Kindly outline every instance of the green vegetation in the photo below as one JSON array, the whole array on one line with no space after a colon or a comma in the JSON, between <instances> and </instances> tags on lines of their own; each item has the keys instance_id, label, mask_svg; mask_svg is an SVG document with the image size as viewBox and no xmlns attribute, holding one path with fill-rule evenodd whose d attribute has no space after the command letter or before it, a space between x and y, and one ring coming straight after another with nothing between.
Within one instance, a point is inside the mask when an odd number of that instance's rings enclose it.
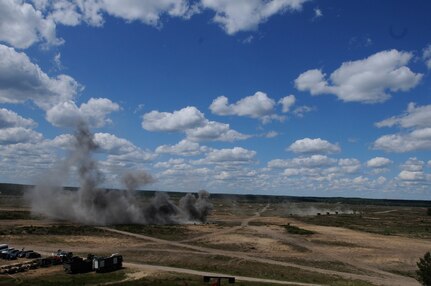
<instances>
[{"instance_id":1,"label":"green vegetation","mask_svg":"<svg viewBox=\"0 0 431 286\"><path fill-rule=\"evenodd\" d=\"M427 252L422 259L421 257L418 263L417 261L418 271L417 269L418 280L425 286L431 286L431 256L430 252Z\"/></svg>"},{"instance_id":2,"label":"green vegetation","mask_svg":"<svg viewBox=\"0 0 431 286\"><path fill-rule=\"evenodd\" d=\"M336 276L317 273L304 270L298 268L281 266L262 263L243 260L244 259L231 258L219 255L204 255L200 256L184 253L178 253L174 255L161 255L156 251L141 251L138 256L135 252L125 253L130 261L138 261L143 263L193 269L203 271L222 273L234 276L237 275L268 279L294 281L300 282L333 285L341 285L364 286L373 285L366 282L347 280Z\"/></svg>"},{"instance_id":3,"label":"green vegetation","mask_svg":"<svg viewBox=\"0 0 431 286\"><path fill-rule=\"evenodd\" d=\"M119 283L115 283L115 285L126 286L186 286L193 286L212 285L209 283L203 283L201 277L196 276L188 277L184 277L180 274L179 277L172 277L166 278L168 277L158 278L154 277L154 278L150 277L143 279L138 280ZM260 283L240 282L236 282L235 285L238 286L269 286L274 284ZM222 282L222 285L224 285L228 282Z\"/></svg>"},{"instance_id":4,"label":"green vegetation","mask_svg":"<svg viewBox=\"0 0 431 286\"><path fill-rule=\"evenodd\" d=\"M232 227L239 226L241 225L241 221L230 221L222 220L218 220L213 222L214 224L220 227Z\"/></svg>"},{"instance_id":5,"label":"green vegetation","mask_svg":"<svg viewBox=\"0 0 431 286\"><path fill-rule=\"evenodd\" d=\"M139 225L128 224L124 225L117 225L112 227L122 231L132 232L133 233L146 235L162 239L171 240L181 240L189 238L194 234L192 231L188 230L186 225Z\"/></svg>"},{"instance_id":6,"label":"green vegetation","mask_svg":"<svg viewBox=\"0 0 431 286\"><path fill-rule=\"evenodd\" d=\"M249 225L252 226L265 226L270 225L266 222L262 221L253 221L249 222Z\"/></svg>"},{"instance_id":7,"label":"green vegetation","mask_svg":"<svg viewBox=\"0 0 431 286\"><path fill-rule=\"evenodd\" d=\"M290 224L284 225L284 227L288 233L292 234L305 235L311 235L315 233L316 232L300 228L296 226L294 226L289 223Z\"/></svg>"},{"instance_id":8,"label":"green vegetation","mask_svg":"<svg viewBox=\"0 0 431 286\"><path fill-rule=\"evenodd\" d=\"M324 269L337 271L356 274L369 274L367 271L360 269L348 264L339 261L331 260L318 260L304 259L292 257L272 257L272 259L278 261L294 263L300 265L307 266Z\"/></svg>"},{"instance_id":9,"label":"green vegetation","mask_svg":"<svg viewBox=\"0 0 431 286\"><path fill-rule=\"evenodd\" d=\"M115 285L126 286L162 286L193 286L212 285L209 283L202 283L202 277L194 276L187 278L180 275L179 277L175 277L167 278L166 277L160 278L151 278L151 277L140 280L126 282L120 283L115 283ZM337 286L368 286L373 285L364 282L355 280L355 281L334 282L336 283L331 285ZM280 284L260 283L244 282L236 281L234 285L237 286L265 286L278 285ZM224 279L221 285L229 285Z\"/></svg>"},{"instance_id":10,"label":"green vegetation","mask_svg":"<svg viewBox=\"0 0 431 286\"><path fill-rule=\"evenodd\" d=\"M326 226L342 227L357 230L386 235L399 235L417 238L431 238L431 216L424 216L424 208L418 208L414 207L410 208L403 207L395 208L369 207L364 206L360 214L343 214L327 216L328 215L314 216L295 216L295 219L311 224Z\"/></svg>"},{"instance_id":11,"label":"green vegetation","mask_svg":"<svg viewBox=\"0 0 431 286\"><path fill-rule=\"evenodd\" d=\"M29 211L18 211L0 210L0 220L8 220L27 219L34 219L39 217L33 217Z\"/></svg>"},{"instance_id":12,"label":"green vegetation","mask_svg":"<svg viewBox=\"0 0 431 286\"><path fill-rule=\"evenodd\" d=\"M38 277L29 277L27 278L25 274L21 275L17 275L17 274L12 277L1 277L0 282L0 286L18 285L23 286L31 286L35 285L42 286L55 286L60 285L64 286L83 285L92 285L116 281L123 281L126 277L124 270L108 273L99 274L99 273L74 274L74 275L64 273L60 270L56 273L49 274ZM37 270L30 270L33 271L39 271Z\"/></svg>"},{"instance_id":13,"label":"green vegetation","mask_svg":"<svg viewBox=\"0 0 431 286\"><path fill-rule=\"evenodd\" d=\"M54 225L52 226L24 226L18 227L12 226L4 227L0 227L0 235L18 235L22 234L43 235L81 235L98 234L102 234L106 232L90 226L65 225Z\"/></svg>"},{"instance_id":14,"label":"green vegetation","mask_svg":"<svg viewBox=\"0 0 431 286\"><path fill-rule=\"evenodd\" d=\"M314 239L310 241L317 244L332 246L351 247L349 248L358 247L359 245L352 243L344 241L338 241L330 240L332 241L326 240L322 240Z\"/></svg>"}]
</instances>

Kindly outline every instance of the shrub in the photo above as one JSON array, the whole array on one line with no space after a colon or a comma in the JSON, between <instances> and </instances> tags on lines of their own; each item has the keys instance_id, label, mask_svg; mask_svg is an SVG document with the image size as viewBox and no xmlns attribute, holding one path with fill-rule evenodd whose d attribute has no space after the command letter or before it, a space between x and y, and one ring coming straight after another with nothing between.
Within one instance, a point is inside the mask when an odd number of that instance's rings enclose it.
<instances>
[{"instance_id":1,"label":"shrub","mask_svg":"<svg viewBox=\"0 0 431 286\"><path fill-rule=\"evenodd\" d=\"M286 225L284 225L284 226L287 232L293 234L306 235L310 235L315 233L315 232L308 230L300 228L296 226L290 225L290 223Z\"/></svg>"},{"instance_id":2,"label":"shrub","mask_svg":"<svg viewBox=\"0 0 431 286\"><path fill-rule=\"evenodd\" d=\"M421 257L418 263L417 261L418 270L416 272L418 276L418 280L425 286L431 286L431 256L430 252L427 252L422 259Z\"/></svg>"},{"instance_id":3,"label":"shrub","mask_svg":"<svg viewBox=\"0 0 431 286\"><path fill-rule=\"evenodd\" d=\"M430 216L431 216L431 207L427 209L427 215Z\"/></svg>"}]
</instances>

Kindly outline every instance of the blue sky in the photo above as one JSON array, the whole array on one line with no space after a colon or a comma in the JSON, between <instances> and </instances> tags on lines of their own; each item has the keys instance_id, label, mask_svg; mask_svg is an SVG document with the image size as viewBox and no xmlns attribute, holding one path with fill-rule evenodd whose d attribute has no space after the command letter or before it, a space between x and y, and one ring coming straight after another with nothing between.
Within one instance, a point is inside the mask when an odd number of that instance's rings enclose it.
<instances>
[{"instance_id":1,"label":"blue sky","mask_svg":"<svg viewBox=\"0 0 431 286\"><path fill-rule=\"evenodd\" d=\"M115 1L75 0L32 1L4 0L0 5L0 182L33 183L40 180L65 157L73 144L73 133L78 121L87 121L100 148L94 154L105 177L104 186L120 187L120 175L130 170L148 170L158 181L146 187L166 191L195 191L202 189L219 193L237 193L429 199L431 178L431 110L430 93L431 47L429 11L431 4L426 1L388 1L216 0ZM79 184L73 171L65 184Z\"/></svg>"}]
</instances>

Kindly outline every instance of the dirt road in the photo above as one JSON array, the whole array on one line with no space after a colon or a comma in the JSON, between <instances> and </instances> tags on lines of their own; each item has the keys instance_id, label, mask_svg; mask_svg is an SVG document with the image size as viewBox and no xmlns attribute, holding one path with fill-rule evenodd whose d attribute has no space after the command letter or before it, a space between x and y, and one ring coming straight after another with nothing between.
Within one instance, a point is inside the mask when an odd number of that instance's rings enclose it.
<instances>
[{"instance_id":1,"label":"dirt road","mask_svg":"<svg viewBox=\"0 0 431 286\"><path fill-rule=\"evenodd\" d=\"M309 250L315 253L321 257L325 257L329 260L333 260L341 262L352 266L356 268L364 270L368 272L373 272L380 275L397 280L399 280L406 277L395 274L381 270L377 268L364 263L356 259L352 255L348 256L338 255L335 253L331 253L327 251L322 251L320 247L318 247L314 244L306 239L301 237L296 237L286 236L267 228L263 229L263 228L254 227L253 229L257 232L273 238L277 240L286 242Z\"/></svg>"},{"instance_id":2,"label":"dirt road","mask_svg":"<svg viewBox=\"0 0 431 286\"><path fill-rule=\"evenodd\" d=\"M199 271L188 269L182 268L153 265L133 263L124 263L124 266L128 268L147 271L158 271L179 273L186 274L202 276L232 276L227 274ZM323 286L320 284L316 284L293 282L276 280L255 278L251 277L239 276L235 276L236 280L241 281L261 283L265 283L285 285L310 286Z\"/></svg>"},{"instance_id":3,"label":"dirt road","mask_svg":"<svg viewBox=\"0 0 431 286\"><path fill-rule=\"evenodd\" d=\"M233 227L227 228L229 229L221 230L216 232L217 235L224 234L232 233L237 231L248 226L250 222L256 219L261 216L261 214L267 210L269 208L270 204L268 203L267 205L260 210L256 212L254 216L248 217L246 218L242 221L240 226ZM214 232L207 234L196 237L189 239L180 241L183 243L196 241L200 240L214 236Z\"/></svg>"},{"instance_id":4,"label":"dirt road","mask_svg":"<svg viewBox=\"0 0 431 286\"><path fill-rule=\"evenodd\" d=\"M297 268L312 272L315 272L328 275L335 275L347 279L367 281L377 285L398 286L416 286L420 285L417 281L411 278L394 274L374 276L361 274L356 274L338 271L324 269L292 263L279 261L263 258L251 256L242 252L236 252L216 249L186 244L184 243L165 240L144 235L127 232L105 227L99 227L99 229L125 235L150 241L157 243L194 250L213 255L221 255L233 258L237 258L266 264Z\"/></svg>"}]
</instances>

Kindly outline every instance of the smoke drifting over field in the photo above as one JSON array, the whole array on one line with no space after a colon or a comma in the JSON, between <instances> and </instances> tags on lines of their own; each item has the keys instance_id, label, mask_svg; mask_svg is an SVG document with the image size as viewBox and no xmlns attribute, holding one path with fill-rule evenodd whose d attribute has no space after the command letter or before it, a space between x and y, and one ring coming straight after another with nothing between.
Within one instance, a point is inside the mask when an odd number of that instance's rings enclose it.
<instances>
[{"instance_id":1,"label":"smoke drifting over field","mask_svg":"<svg viewBox=\"0 0 431 286\"><path fill-rule=\"evenodd\" d=\"M139 202L135 190L140 186L154 182L154 178L148 173L144 171L127 173L123 176L122 181L126 189L122 191L112 190L105 190L98 187L103 182L102 175L97 166L97 162L90 156L98 147L94 141L93 136L85 124L80 124L75 134L75 142L73 150L65 161L61 163L49 174L43 178L43 182L38 183L34 191L29 193L28 198L31 204L32 212L44 215L51 218L68 220L85 224L103 225L132 223L137 224L159 224L205 222L208 215L212 208L209 198L209 193L201 190L196 197L190 193L180 199L178 206L173 203L166 193L158 193L148 202ZM78 191L65 191L62 187L71 170L76 168L80 181L80 187Z\"/></svg>"}]
</instances>

